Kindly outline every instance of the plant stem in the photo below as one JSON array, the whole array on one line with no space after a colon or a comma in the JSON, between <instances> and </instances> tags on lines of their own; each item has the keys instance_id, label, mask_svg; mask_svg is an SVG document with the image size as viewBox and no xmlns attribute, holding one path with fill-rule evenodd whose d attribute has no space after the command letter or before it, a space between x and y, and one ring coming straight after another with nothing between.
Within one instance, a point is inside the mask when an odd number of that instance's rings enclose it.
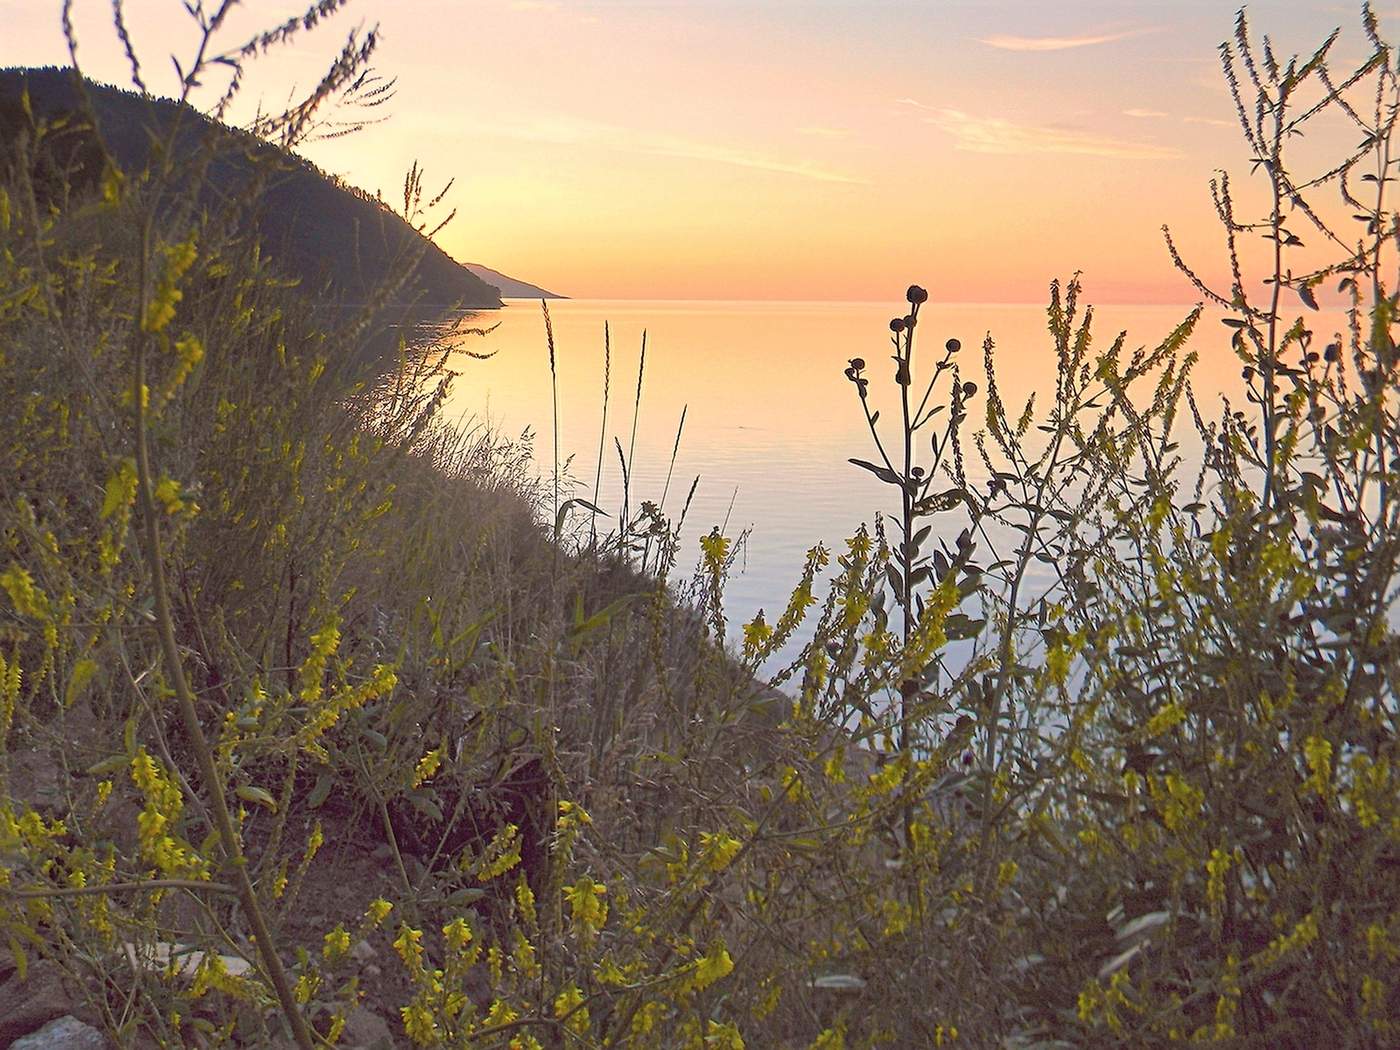
<instances>
[{"instance_id":1,"label":"plant stem","mask_svg":"<svg viewBox=\"0 0 1400 1050\"><path fill-rule=\"evenodd\" d=\"M162 653L168 668L180 718L199 766L228 872L254 935L258 952L297 1045L303 1050L315 1050L314 1038L298 1007L247 870L247 862L238 839L212 753L200 723L193 695L185 675L175 634L165 574L153 488L148 442L146 363L146 328L148 273L152 216L148 216L142 229L135 339L135 372L132 390L136 423L137 494L141 509L145 554L154 594L156 623Z\"/></svg>"},{"instance_id":2,"label":"plant stem","mask_svg":"<svg viewBox=\"0 0 1400 1050\"><path fill-rule=\"evenodd\" d=\"M610 350L610 332L608 324L605 320L604 333L605 352L603 384L603 394L599 449L595 475L595 484L592 500L593 508L590 513L590 548L595 548L597 539L596 524L600 494L602 464L604 455L609 395L611 355Z\"/></svg>"},{"instance_id":3,"label":"plant stem","mask_svg":"<svg viewBox=\"0 0 1400 1050\"><path fill-rule=\"evenodd\" d=\"M122 892L153 891L168 889L182 889L238 896L239 890L230 884L191 879L155 879L97 885L58 887L37 887L14 889L0 886L0 893L13 898L28 899L54 898Z\"/></svg>"}]
</instances>

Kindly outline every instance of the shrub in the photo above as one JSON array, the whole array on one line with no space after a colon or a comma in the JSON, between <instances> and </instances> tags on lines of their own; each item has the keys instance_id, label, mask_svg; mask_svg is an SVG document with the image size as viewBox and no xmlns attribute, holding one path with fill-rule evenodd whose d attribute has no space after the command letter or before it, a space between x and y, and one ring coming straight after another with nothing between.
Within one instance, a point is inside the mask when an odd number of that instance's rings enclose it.
<instances>
[{"instance_id":1,"label":"shrub","mask_svg":"<svg viewBox=\"0 0 1400 1050\"><path fill-rule=\"evenodd\" d=\"M913 286L890 334L901 413L894 434L868 413L876 453L857 462L897 492L898 509L832 550L815 546L784 610L727 649L723 594L735 547L717 528L703 540L697 576L676 581L673 524L626 515L615 536L572 539L557 486L536 481L527 447L439 423L451 358L431 339L374 357L375 310L320 310L167 170L121 171L90 137L44 153L53 129L30 117L0 195L0 543L1 925L21 979L36 964L78 981L91 1016L123 1045L262 1045L280 1036L336 1042L357 1003L391 1016L405 1039L422 1046L1047 1046L1219 1041L1266 1046L1393 1044L1397 997L1394 585L1397 560L1394 219L1385 198L1400 81L1369 9L1362 11L1374 56L1347 75L1332 74L1328 50L1283 62L1241 22L1223 60L1265 192L1262 222L1237 221L1234 189L1216 180L1232 286L1218 292L1176 259L1224 320L1245 375L1246 408L1204 406L1190 384L1203 307L1151 349L1098 340L1077 278L1053 285L1046 323L1058 381L1041 404L1004 405L990 335L976 376L950 340L927 375L916 349L926 292ZM1290 175L1290 135L1331 114L1360 126L1364 146L1318 178ZM1284 311L1289 292L1310 312L1331 280L1348 299L1347 328L1330 341ZM1339 254L1300 276L1293 226L1311 222ZM1335 184L1365 229L1357 251L1314 198ZM313 99L356 81L368 52L350 46ZM1236 249L1251 234L1267 243L1262 301ZM790 666L759 671L802 629L810 639ZM846 371L862 405L876 369L854 358ZM313 112L298 106L264 131L303 129ZM1198 465L1179 451L1189 427L1204 440Z\"/></svg>"}]
</instances>

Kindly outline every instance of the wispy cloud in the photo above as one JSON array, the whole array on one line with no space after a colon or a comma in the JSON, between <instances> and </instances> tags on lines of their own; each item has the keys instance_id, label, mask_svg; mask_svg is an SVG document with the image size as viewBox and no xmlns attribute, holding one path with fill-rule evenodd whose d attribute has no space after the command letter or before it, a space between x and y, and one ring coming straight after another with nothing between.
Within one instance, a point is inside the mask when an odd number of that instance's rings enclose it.
<instances>
[{"instance_id":1,"label":"wispy cloud","mask_svg":"<svg viewBox=\"0 0 1400 1050\"><path fill-rule=\"evenodd\" d=\"M1105 44L1157 31L1149 28L1139 28L1119 32L1070 36L1042 36L996 35L979 39L980 43L997 49L1020 52L1043 52L1058 51Z\"/></svg>"},{"instance_id":2,"label":"wispy cloud","mask_svg":"<svg viewBox=\"0 0 1400 1050\"><path fill-rule=\"evenodd\" d=\"M864 184L866 180L804 161L785 158L722 144L648 132L590 120L564 117L519 124L476 124L476 132L505 138L570 146L587 146L635 154L676 158L743 168L831 183Z\"/></svg>"},{"instance_id":3,"label":"wispy cloud","mask_svg":"<svg viewBox=\"0 0 1400 1050\"><path fill-rule=\"evenodd\" d=\"M1140 108L1131 108L1122 111L1123 115L1135 118L1151 119L1164 118L1180 119L1180 123L1232 128L1236 126L1236 122L1223 119L1188 115L1175 118L1169 112Z\"/></svg>"},{"instance_id":4,"label":"wispy cloud","mask_svg":"<svg viewBox=\"0 0 1400 1050\"><path fill-rule=\"evenodd\" d=\"M1080 130L1021 124L1003 118L975 116L956 109L942 108L923 119L953 137L957 149L969 152L1006 155L1043 154L1070 154L1129 160L1155 160L1175 158L1182 154L1176 148L1156 144L1121 140Z\"/></svg>"}]
</instances>

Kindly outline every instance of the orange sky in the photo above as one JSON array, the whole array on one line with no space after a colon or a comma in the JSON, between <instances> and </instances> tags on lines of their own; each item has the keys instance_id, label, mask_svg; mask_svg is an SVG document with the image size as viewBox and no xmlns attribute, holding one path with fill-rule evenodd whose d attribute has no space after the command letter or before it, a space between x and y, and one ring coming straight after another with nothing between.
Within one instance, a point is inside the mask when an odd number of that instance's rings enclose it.
<instances>
[{"instance_id":1,"label":"orange sky","mask_svg":"<svg viewBox=\"0 0 1400 1050\"><path fill-rule=\"evenodd\" d=\"M1218 243L1206 183L1217 166L1246 175L1247 159L1218 70L1214 47L1233 29L1233 6L1220 0L1045 2L1041 0L689 0L359 0L324 28L250 71L247 102L275 105L294 84L308 85L351 27L379 24L383 41L376 64L399 81L389 120L348 138L312 143L303 151L323 167L393 201L413 160L425 167L432 188L455 176L447 201L459 214L438 239L449 252L576 297L651 298L888 299L916 280L945 301L1041 301L1049 278L1079 269L1098 302L1189 302L1196 296L1170 266L1159 230L1167 222L1204 271L1219 272ZM1310 49L1336 24L1345 27L1339 55L1360 56L1359 5L1263 0L1249 6L1255 30L1272 34L1280 51ZM57 2L0 0L0 66L64 63ZM169 55L190 47L180 0L126 0L134 39L154 91L174 90ZM75 0L80 62L99 79L126 83L105 0ZM227 45L298 8L284 0L247 0L227 35Z\"/></svg>"}]
</instances>

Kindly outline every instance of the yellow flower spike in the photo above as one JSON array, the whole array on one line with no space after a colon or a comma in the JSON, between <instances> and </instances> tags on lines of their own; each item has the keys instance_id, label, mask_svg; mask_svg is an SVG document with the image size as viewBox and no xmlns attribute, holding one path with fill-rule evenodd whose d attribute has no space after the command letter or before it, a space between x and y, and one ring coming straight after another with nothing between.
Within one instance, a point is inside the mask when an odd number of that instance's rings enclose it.
<instances>
[{"instance_id":1,"label":"yellow flower spike","mask_svg":"<svg viewBox=\"0 0 1400 1050\"><path fill-rule=\"evenodd\" d=\"M416 1002L400 1008L400 1014L406 1035L418 1046L427 1046L439 1041L439 1030L432 1011L422 1003Z\"/></svg>"},{"instance_id":2,"label":"yellow flower spike","mask_svg":"<svg viewBox=\"0 0 1400 1050\"><path fill-rule=\"evenodd\" d=\"M322 954L327 961L335 962L344 957L348 952L350 945L350 937L348 932L342 924L338 924L335 929L324 935Z\"/></svg>"},{"instance_id":3,"label":"yellow flower spike","mask_svg":"<svg viewBox=\"0 0 1400 1050\"><path fill-rule=\"evenodd\" d=\"M558 802L559 815L557 821L557 829L562 830L567 828L587 826L592 824L592 818L578 803L565 799Z\"/></svg>"},{"instance_id":4,"label":"yellow flower spike","mask_svg":"<svg viewBox=\"0 0 1400 1050\"><path fill-rule=\"evenodd\" d=\"M427 752L418 762L410 785L415 788L433 777L442 764L442 748L440 747Z\"/></svg>"},{"instance_id":5,"label":"yellow flower spike","mask_svg":"<svg viewBox=\"0 0 1400 1050\"><path fill-rule=\"evenodd\" d=\"M1149 720L1146 727L1146 734L1150 737L1155 737L1184 722L1186 718L1186 712L1183 706L1177 701L1172 701L1160 708Z\"/></svg>"},{"instance_id":6,"label":"yellow flower spike","mask_svg":"<svg viewBox=\"0 0 1400 1050\"><path fill-rule=\"evenodd\" d=\"M706 1034L704 1038L704 1046L709 1050L745 1050L745 1044L736 1025L731 1022L722 1023L711 1019L707 1024Z\"/></svg>"},{"instance_id":7,"label":"yellow flower spike","mask_svg":"<svg viewBox=\"0 0 1400 1050\"><path fill-rule=\"evenodd\" d=\"M461 951L473 938L472 928L459 916L443 927L442 931L447 947L452 951Z\"/></svg>"},{"instance_id":8,"label":"yellow flower spike","mask_svg":"<svg viewBox=\"0 0 1400 1050\"><path fill-rule=\"evenodd\" d=\"M32 577L28 571L17 565L13 565L0 575L0 586L9 596L17 612L45 623L53 617L50 601L44 591L35 585Z\"/></svg>"},{"instance_id":9,"label":"yellow flower spike","mask_svg":"<svg viewBox=\"0 0 1400 1050\"><path fill-rule=\"evenodd\" d=\"M319 987L319 977L314 974L302 974L298 979L294 991L294 998L299 1005L307 1005Z\"/></svg>"},{"instance_id":10,"label":"yellow flower spike","mask_svg":"<svg viewBox=\"0 0 1400 1050\"><path fill-rule=\"evenodd\" d=\"M1320 796L1326 797L1329 792L1332 775L1332 764L1333 748L1331 742L1323 738L1315 735L1307 738L1304 744L1304 753L1309 770L1311 774L1307 782Z\"/></svg>"},{"instance_id":11,"label":"yellow flower spike","mask_svg":"<svg viewBox=\"0 0 1400 1050\"><path fill-rule=\"evenodd\" d=\"M388 901L382 898L378 898L369 905L367 912L367 917L373 925L377 926L382 924L392 911L393 905Z\"/></svg>"},{"instance_id":12,"label":"yellow flower spike","mask_svg":"<svg viewBox=\"0 0 1400 1050\"><path fill-rule=\"evenodd\" d=\"M571 911L571 916L575 926L585 937L590 937L603 927L607 917L608 907L603 898L607 892L606 886L595 882L590 876L581 876L572 886L566 886L564 892Z\"/></svg>"},{"instance_id":13,"label":"yellow flower spike","mask_svg":"<svg viewBox=\"0 0 1400 1050\"><path fill-rule=\"evenodd\" d=\"M495 835L477 864L477 876L480 882L487 882L503 875L518 865L521 859L520 853L521 845L518 826L509 822Z\"/></svg>"},{"instance_id":14,"label":"yellow flower spike","mask_svg":"<svg viewBox=\"0 0 1400 1050\"><path fill-rule=\"evenodd\" d=\"M392 946L407 968L411 971L416 972L422 969L423 949L421 944L422 932L405 924L400 929L399 936L392 942Z\"/></svg>"},{"instance_id":15,"label":"yellow flower spike","mask_svg":"<svg viewBox=\"0 0 1400 1050\"><path fill-rule=\"evenodd\" d=\"M759 610L755 618L743 627L745 658L751 658L757 654L773 635L773 628L765 621L763 611Z\"/></svg>"},{"instance_id":16,"label":"yellow flower spike","mask_svg":"<svg viewBox=\"0 0 1400 1050\"><path fill-rule=\"evenodd\" d=\"M843 1024L838 1024L833 1027L824 1029L810 1045L808 1050L846 1050L845 1033L845 1028Z\"/></svg>"},{"instance_id":17,"label":"yellow flower spike","mask_svg":"<svg viewBox=\"0 0 1400 1050\"><path fill-rule=\"evenodd\" d=\"M555 1017L564 1019L564 1026L581 1035L587 1032L589 1024L589 1012L583 1005L585 998L581 990L575 985L570 984L556 996L553 1005Z\"/></svg>"},{"instance_id":18,"label":"yellow flower spike","mask_svg":"<svg viewBox=\"0 0 1400 1050\"><path fill-rule=\"evenodd\" d=\"M705 955L697 960L692 978L693 986L698 990L703 990L729 974L733 969L733 961L723 941L717 941Z\"/></svg>"},{"instance_id":19,"label":"yellow flower spike","mask_svg":"<svg viewBox=\"0 0 1400 1050\"><path fill-rule=\"evenodd\" d=\"M498 998L492 1003L485 1020L486 1027L507 1024L518 1019L519 1015L502 999Z\"/></svg>"},{"instance_id":20,"label":"yellow flower spike","mask_svg":"<svg viewBox=\"0 0 1400 1050\"><path fill-rule=\"evenodd\" d=\"M178 284L198 256L192 236L185 241L174 245L164 246L161 250L164 257L163 264L142 319L142 330L151 333L157 333L163 330L175 316L176 307L183 297Z\"/></svg>"},{"instance_id":21,"label":"yellow flower spike","mask_svg":"<svg viewBox=\"0 0 1400 1050\"><path fill-rule=\"evenodd\" d=\"M700 836L701 849L711 870L717 873L727 867L742 847L740 840L722 832L713 834L702 832Z\"/></svg>"},{"instance_id":22,"label":"yellow flower spike","mask_svg":"<svg viewBox=\"0 0 1400 1050\"><path fill-rule=\"evenodd\" d=\"M338 1042L345 1029L347 1022L347 1018L344 1012L337 1012L333 1016L328 1030L326 1036L326 1040L329 1044L334 1045Z\"/></svg>"},{"instance_id":23,"label":"yellow flower spike","mask_svg":"<svg viewBox=\"0 0 1400 1050\"><path fill-rule=\"evenodd\" d=\"M518 878L514 893L519 915L530 926L535 926L538 920L536 902L533 892L523 874Z\"/></svg>"},{"instance_id":24,"label":"yellow flower spike","mask_svg":"<svg viewBox=\"0 0 1400 1050\"><path fill-rule=\"evenodd\" d=\"M700 542L706 567L711 574L718 574L722 572L731 547L731 540L720 533L717 525Z\"/></svg>"},{"instance_id":25,"label":"yellow flower spike","mask_svg":"<svg viewBox=\"0 0 1400 1050\"><path fill-rule=\"evenodd\" d=\"M120 460L116 469L106 482L103 503L100 513L100 519L105 520L131 507L136 497L138 480L135 461L129 457Z\"/></svg>"}]
</instances>

